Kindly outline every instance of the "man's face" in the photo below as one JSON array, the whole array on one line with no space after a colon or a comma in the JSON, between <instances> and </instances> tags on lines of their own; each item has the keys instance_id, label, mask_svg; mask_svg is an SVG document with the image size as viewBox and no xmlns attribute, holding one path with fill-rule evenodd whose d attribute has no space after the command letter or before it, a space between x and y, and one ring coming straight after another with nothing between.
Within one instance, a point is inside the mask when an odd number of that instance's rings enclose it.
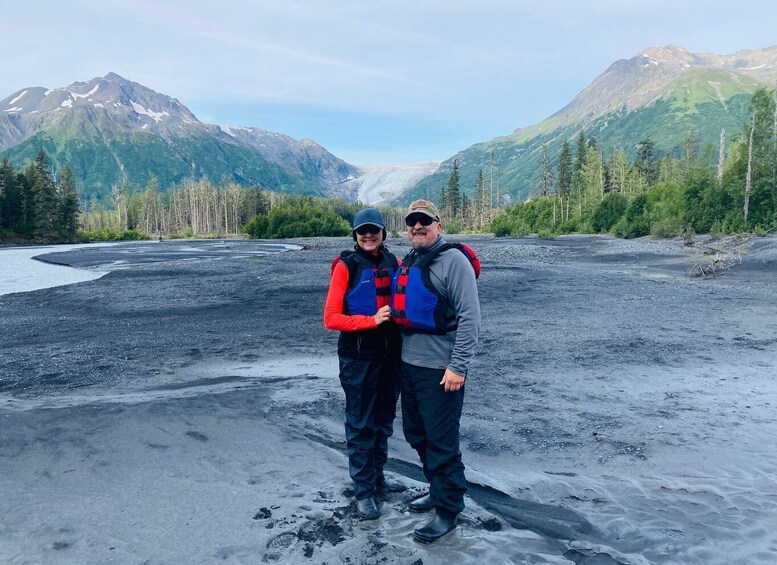
<instances>
[{"instance_id":1,"label":"man's face","mask_svg":"<svg viewBox=\"0 0 777 565\"><path fill-rule=\"evenodd\" d=\"M406 223L413 225L408 225L407 230L408 238L413 249L419 249L431 246L437 239L441 232L441 223L424 214L419 213L415 213L408 216ZM426 225L422 225L427 222L432 221Z\"/></svg>"}]
</instances>

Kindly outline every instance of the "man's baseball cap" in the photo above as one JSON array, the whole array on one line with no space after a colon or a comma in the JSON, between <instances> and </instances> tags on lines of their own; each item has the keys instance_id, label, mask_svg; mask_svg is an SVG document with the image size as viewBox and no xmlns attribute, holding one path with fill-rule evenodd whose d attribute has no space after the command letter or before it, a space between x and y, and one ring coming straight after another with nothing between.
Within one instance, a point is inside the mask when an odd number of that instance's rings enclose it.
<instances>
[{"instance_id":1,"label":"man's baseball cap","mask_svg":"<svg viewBox=\"0 0 777 565\"><path fill-rule=\"evenodd\" d=\"M440 220L439 213L437 207L431 202L423 199L419 199L411 203L406 214L405 219L413 214L418 213L426 215L439 222Z\"/></svg>"},{"instance_id":2,"label":"man's baseball cap","mask_svg":"<svg viewBox=\"0 0 777 565\"><path fill-rule=\"evenodd\" d=\"M355 214L352 229L355 230L364 225L374 225L385 230L385 226L383 218L380 212L374 208L367 208L362 210L361 210Z\"/></svg>"}]
</instances>

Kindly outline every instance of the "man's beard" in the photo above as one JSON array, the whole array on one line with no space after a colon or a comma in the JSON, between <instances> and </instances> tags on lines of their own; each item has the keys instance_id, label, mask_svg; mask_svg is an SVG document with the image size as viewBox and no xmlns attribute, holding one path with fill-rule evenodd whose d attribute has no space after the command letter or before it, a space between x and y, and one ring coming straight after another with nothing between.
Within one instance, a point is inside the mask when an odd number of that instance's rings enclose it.
<instances>
[{"instance_id":1,"label":"man's beard","mask_svg":"<svg viewBox=\"0 0 777 565\"><path fill-rule=\"evenodd\" d=\"M424 241L422 241L414 238L410 240L411 247L416 251L422 253L426 251L431 246Z\"/></svg>"}]
</instances>

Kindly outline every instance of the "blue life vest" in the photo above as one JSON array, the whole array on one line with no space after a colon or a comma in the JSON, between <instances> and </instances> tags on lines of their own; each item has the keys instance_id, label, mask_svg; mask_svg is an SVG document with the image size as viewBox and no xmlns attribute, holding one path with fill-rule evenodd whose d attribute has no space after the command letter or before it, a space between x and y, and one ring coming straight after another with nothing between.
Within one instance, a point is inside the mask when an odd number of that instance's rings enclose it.
<instances>
[{"instance_id":1,"label":"blue life vest","mask_svg":"<svg viewBox=\"0 0 777 565\"><path fill-rule=\"evenodd\" d=\"M389 305L391 292L391 281L397 269L398 262L395 256L384 250L381 255L380 259L377 263L364 253L357 251L344 251L337 260L342 261L348 269L348 284L343 304L343 313L347 315L374 315L382 306Z\"/></svg>"},{"instance_id":2,"label":"blue life vest","mask_svg":"<svg viewBox=\"0 0 777 565\"><path fill-rule=\"evenodd\" d=\"M456 243L445 243L436 249L425 254L411 253L403 259L403 263L392 280L391 295L391 316L401 331L443 334L456 330L458 326L457 319L451 307L450 301L437 290L431 280L429 265L441 253L449 249L459 249L469 259L477 278L480 273L480 263L473 250L464 244Z\"/></svg>"}]
</instances>

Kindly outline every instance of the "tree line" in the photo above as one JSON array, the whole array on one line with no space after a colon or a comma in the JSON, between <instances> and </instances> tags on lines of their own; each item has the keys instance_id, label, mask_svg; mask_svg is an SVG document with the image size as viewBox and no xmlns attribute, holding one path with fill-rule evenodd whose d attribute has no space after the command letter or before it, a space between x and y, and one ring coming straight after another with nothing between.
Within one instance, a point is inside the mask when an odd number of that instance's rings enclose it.
<instances>
[{"instance_id":1,"label":"tree line","mask_svg":"<svg viewBox=\"0 0 777 565\"><path fill-rule=\"evenodd\" d=\"M638 143L635 159L630 160L623 149L606 150L594 137L587 137L582 128L574 142L563 140L555 165L546 143L543 147L535 199L512 206L493 219L490 229L498 235L519 235L534 233L551 235L574 232L593 233L610 232L622 237L637 237L650 234L662 237L693 233L773 232L777 227L777 106L774 92L762 87L753 94L749 106L750 118L741 131L727 147L726 132L722 130L718 146L700 147L698 132L691 132L677 151L660 154L650 136Z\"/></svg>"},{"instance_id":2,"label":"tree line","mask_svg":"<svg viewBox=\"0 0 777 565\"><path fill-rule=\"evenodd\" d=\"M442 187L438 202L447 232L492 231L497 235L588 233L610 232L622 237L637 237L649 234L664 237L688 233L770 232L777 228L777 108L774 91L763 88L755 92L749 105L750 119L727 146L724 130L717 146L700 147L699 135L692 131L679 149L666 153L658 151L650 136L639 142L633 159L621 148L606 148L582 129L574 140L564 140L554 157L544 144L537 177L536 198L500 211L499 182L494 187L494 170L480 170L470 196L460 187L459 164L455 160L446 186ZM226 179L219 183L189 179L163 192L154 178L141 190L120 182L112 187L108 207L92 199L81 212L72 174L67 165L55 176L42 149L34 161L18 172L6 158L0 165L0 237L42 241L75 240L79 226L85 232L81 239L115 239L150 234L173 237L246 235L258 238L280 238L348 235L353 215L365 205L358 202L274 193L257 187L244 187ZM389 232L404 232L404 209L381 207Z\"/></svg>"},{"instance_id":3,"label":"tree line","mask_svg":"<svg viewBox=\"0 0 777 565\"><path fill-rule=\"evenodd\" d=\"M95 200L88 203L82 218L82 228L96 239L113 239L115 234L136 233L175 238L196 236L215 237L246 235L253 238L283 238L313 236L337 236L350 234L350 224L354 214L364 206L358 202L350 203L343 200L272 192L256 187L244 187L228 180L215 184L207 180L187 179L165 191L161 191L157 180L153 178L142 190L133 189L125 183L113 185L109 199L110 207L106 208Z\"/></svg>"},{"instance_id":4,"label":"tree line","mask_svg":"<svg viewBox=\"0 0 777 565\"><path fill-rule=\"evenodd\" d=\"M6 157L0 163L0 239L17 239L42 242L75 241L77 236L79 209L79 203L71 169L64 165L59 175L55 175L46 156L45 152L41 149L34 160L22 170L16 170Z\"/></svg>"}]
</instances>

